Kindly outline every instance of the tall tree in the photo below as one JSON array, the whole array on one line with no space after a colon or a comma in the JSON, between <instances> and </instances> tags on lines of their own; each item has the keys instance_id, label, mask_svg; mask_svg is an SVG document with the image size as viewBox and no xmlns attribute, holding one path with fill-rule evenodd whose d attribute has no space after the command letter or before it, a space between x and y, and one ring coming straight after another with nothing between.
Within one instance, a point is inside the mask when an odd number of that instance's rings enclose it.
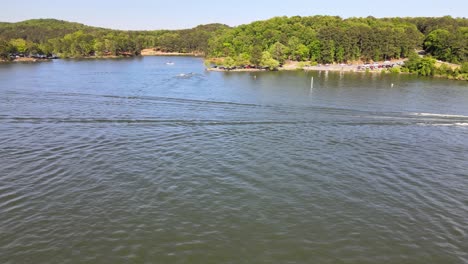
<instances>
[{"instance_id":1,"label":"tall tree","mask_svg":"<svg viewBox=\"0 0 468 264\"><path fill-rule=\"evenodd\" d=\"M257 45L254 45L252 49L251 54L250 62L255 65L258 66L261 64L262 56L262 50L261 46Z\"/></svg>"},{"instance_id":2,"label":"tall tree","mask_svg":"<svg viewBox=\"0 0 468 264\"><path fill-rule=\"evenodd\" d=\"M272 58L280 62L280 63L284 63L284 62L287 57L287 55L289 52L288 48L283 44L279 42L277 42L271 46L269 50L270 54L271 54Z\"/></svg>"}]
</instances>

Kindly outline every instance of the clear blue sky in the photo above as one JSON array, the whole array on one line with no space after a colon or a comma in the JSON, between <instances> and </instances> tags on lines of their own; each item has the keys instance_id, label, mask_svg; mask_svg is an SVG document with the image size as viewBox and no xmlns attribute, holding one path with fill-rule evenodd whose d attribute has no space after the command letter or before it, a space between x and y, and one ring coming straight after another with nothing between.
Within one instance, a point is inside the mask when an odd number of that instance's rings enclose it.
<instances>
[{"instance_id":1,"label":"clear blue sky","mask_svg":"<svg viewBox=\"0 0 468 264\"><path fill-rule=\"evenodd\" d=\"M322 0L318 1L310 0L219 0L215 1L193 0L137 0L129 1L117 0L111 1L89 0L70 1L66 0L18 0L12 1L0 0L0 21L9 22L15 22L35 18L53 18L82 23L89 25L117 29L173 29L190 28L197 25L217 22L234 26L277 16L283 16L338 15L345 18L354 16L365 17L371 15L375 17L406 16L439 16L450 15L456 17L466 17L468 13L468 0L358 0Z\"/></svg>"}]
</instances>

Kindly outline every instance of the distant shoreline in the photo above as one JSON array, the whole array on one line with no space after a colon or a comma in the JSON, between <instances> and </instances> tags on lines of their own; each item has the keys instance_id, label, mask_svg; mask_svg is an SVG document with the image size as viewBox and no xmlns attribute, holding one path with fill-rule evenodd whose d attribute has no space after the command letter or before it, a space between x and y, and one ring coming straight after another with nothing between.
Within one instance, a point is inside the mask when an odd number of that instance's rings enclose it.
<instances>
[{"instance_id":1,"label":"distant shoreline","mask_svg":"<svg viewBox=\"0 0 468 264\"><path fill-rule=\"evenodd\" d=\"M24 62L49 62L53 60L48 58L44 59L28 57L22 57L20 58L16 58L12 60L0 60L0 63L7 63Z\"/></svg>"},{"instance_id":2,"label":"distant shoreline","mask_svg":"<svg viewBox=\"0 0 468 264\"><path fill-rule=\"evenodd\" d=\"M152 49L142 49L140 55L143 56L180 56L199 57L204 55L201 53L192 52L190 53L172 52L168 52Z\"/></svg>"},{"instance_id":3,"label":"distant shoreline","mask_svg":"<svg viewBox=\"0 0 468 264\"><path fill-rule=\"evenodd\" d=\"M343 72L366 73L391 73L390 69L392 69L394 65L399 65L408 59L401 59L388 62L380 62L375 64L364 64L360 63L346 64L320 64L312 66L301 64L305 62L292 61L288 61L281 67L270 69L264 67L256 68L252 66L248 68L240 67L226 68L222 66L216 67L206 67L205 70L212 72L256 72L279 71L320 71ZM204 55L197 53L162 52L160 51L152 51L152 52L139 55L128 56L116 55L93 56L72 58L61 58L65 60L85 60L118 59L151 56L156 56L199 57ZM0 63L26 63L49 62L53 59L46 59L27 57L22 57L11 60L0 60ZM443 78L451 80L457 80L466 81L466 78L459 78L437 74L432 75L437 78ZM446 64L453 68L457 68L457 65L438 61L436 65ZM397 74L410 74L412 73L398 71ZM391 67L383 67L386 65L391 65Z\"/></svg>"},{"instance_id":4,"label":"distant shoreline","mask_svg":"<svg viewBox=\"0 0 468 264\"><path fill-rule=\"evenodd\" d=\"M405 58L400 60L396 60L389 62L380 62L372 65L368 64L326 64L322 65L320 64L312 66L304 65L297 61L289 61L287 62L282 66L270 71L297 71L295 70L313 71L324 71L347 72L381 72L382 70L386 70L398 64L398 65L405 61ZM240 68L238 67L228 68L220 66L221 67L211 67L207 68L207 71L222 72L252 72L269 71L270 69L249 67L250 68Z\"/></svg>"},{"instance_id":5,"label":"distant shoreline","mask_svg":"<svg viewBox=\"0 0 468 264\"><path fill-rule=\"evenodd\" d=\"M194 57L202 57L203 55L202 53L198 53L194 52L190 53L172 52L166 52L158 50L150 49L143 49L139 55L130 55L126 54L112 55L97 55L93 56L73 57L62 57L59 59L85 59L83 60L90 59L112 59L131 58L149 56L178 56L183 57L181 56ZM48 58L46 59L39 58L33 57L18 57L11 59L0 59L0 63L28 62L38 62L49 61L52 60Z\"/></svg>"}]
</instances>

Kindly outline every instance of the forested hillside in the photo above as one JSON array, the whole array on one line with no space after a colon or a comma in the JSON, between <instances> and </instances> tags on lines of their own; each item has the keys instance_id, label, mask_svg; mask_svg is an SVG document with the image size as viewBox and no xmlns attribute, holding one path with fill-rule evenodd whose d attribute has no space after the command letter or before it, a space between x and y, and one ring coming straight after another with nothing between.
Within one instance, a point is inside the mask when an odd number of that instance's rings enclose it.
<instances>
[{"instance_id":1,"label":"forested hillside","mask_svg":"<svg viewBox=\"0 0 468 264\"><path fill-rule=\"evenodd\" d=\"M358 60L369 61L379 61L397 58L406 58L416 49L424 49L436 58L450 62L459 63L467 61L468 57L468 20L448 17L436 18L391 18L377 19L372 17L343 19L339 17L327 16L297 17L278 17L232 28L226 29L220 34L216 34L209 42L209 56L216 57L227 57L229 61L239 62L248 61L256 64L264 57L270 57L281 63L287 59L302 61L315 61L321 63L346 62Z\"/></svg>"},{"instance_id":2,"label":"forested hillside","mask_svg":"<svg viewBox=\"0 0 468 264\"><path fill-rule=\"evenodd\" d=\"M16 23L0 23L0 56L5 57L12 53L41 54L57 54L63 57L78 57L112 55L138 55L142 48L157 47L164 51L189 52L198 52L205 53L208 39L218 30L228 26L217 24L202 25L192 29L180 30L131 31L114 30L87 26L82 24L50 19L35 19Z\"/></svg>"},{"instance_id":3,"label":"forested hillside","mask_svg":"<svg viewBox=\"0 0 468 264\"><path fill-rule=\"evenodd\" d=\"M156 48L162 51L175 52L198 52L210 57L224 57L233 64L260 64L262 59L280 63L287 59L323 63L342 63L359 60L366 61L378 61L409 57L415 49L423 49L435 58L449 62L458 63L468 62L468 19L447 17L435 18L387 18L377 19L372 17L343 19L335 16L296 17L277 17L231 28L221 24L202 25L191 29L179 30L131 31L114 30L87 26L82 24L50 19L37 19L14 23L0 23L0 57L8 58L10 54L56 54L62 57L76 57L117 55L138 55L143 48Z\"/></svg>"}]
</instances>

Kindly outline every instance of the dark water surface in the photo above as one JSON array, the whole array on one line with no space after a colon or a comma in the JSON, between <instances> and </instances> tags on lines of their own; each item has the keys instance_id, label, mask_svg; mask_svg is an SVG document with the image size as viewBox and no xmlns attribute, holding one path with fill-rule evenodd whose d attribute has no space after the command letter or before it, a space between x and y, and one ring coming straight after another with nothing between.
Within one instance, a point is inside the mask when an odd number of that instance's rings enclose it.
<instances>
[{"instance_id":1,"label":"dark water surface","mask_svg":"<svg viewBox=\"0 0 468 264\"><path fill-rule=\"evenodd\" d=\"M145 57L137 59L68 61L62 60L46 63L0 65L0 263L468 263L468 83L400 75L285 72L248 73L227 73L205 72L200 58ZM314 88L310 89L310 78L314 76ZM165 65L170 59L175 65Z\"/></svg>"}]
</instances>

